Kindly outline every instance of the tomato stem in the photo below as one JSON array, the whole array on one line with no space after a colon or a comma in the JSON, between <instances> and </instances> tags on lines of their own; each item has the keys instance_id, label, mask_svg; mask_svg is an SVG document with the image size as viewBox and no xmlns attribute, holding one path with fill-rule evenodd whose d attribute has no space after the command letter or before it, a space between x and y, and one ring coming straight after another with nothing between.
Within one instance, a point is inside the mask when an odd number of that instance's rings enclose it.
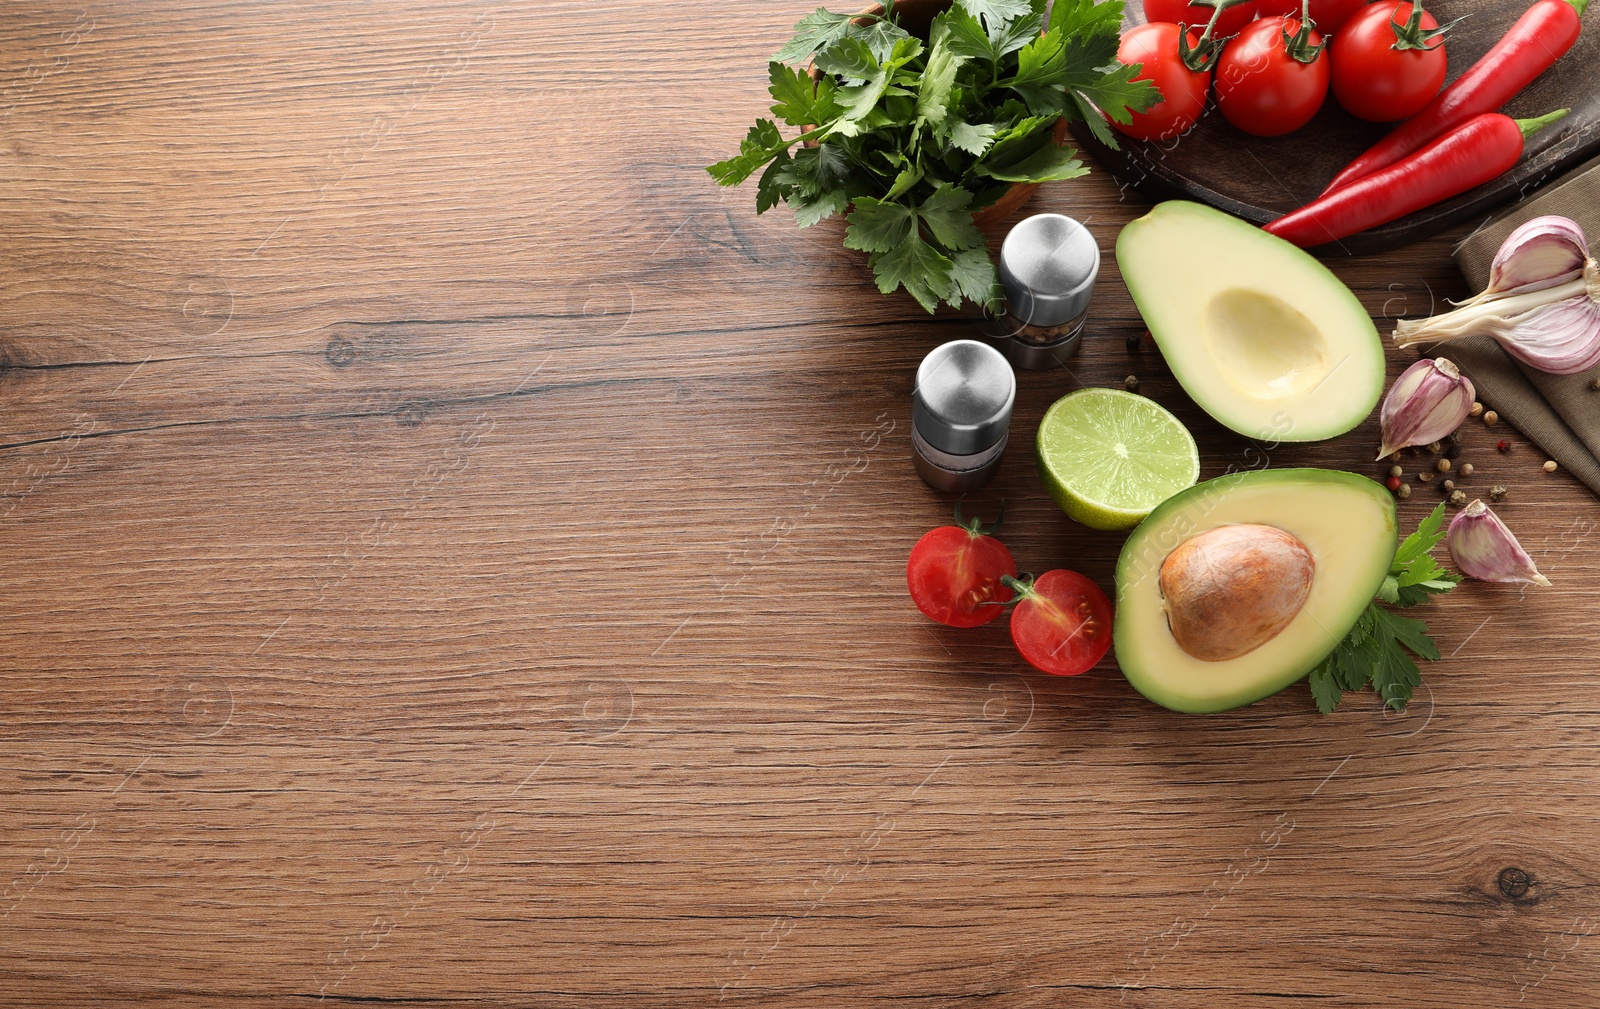
<instances>
[{"instance_id":1,"label":"tomato stem","mask_svg":"<svg viewBox=\"0 0 1600 1009\"><path fill-rule=\"evenodd\" d=\"M1525 141L1546 126L1550 125L1564 118L1570 113L1570 109L1560 109L1541 117L1515 121L1521 130Z\"/></svg>"},{"instance_id":2,"label":"tomato stem","mask_svg":"<svg viewBox=\"0 0 1600 1009\"><path fill-rule=\"evenodd\" d=\"M1308 65L1314 63L1328 45L1327 38L1315 46L1309 45L1309 36L1315 29L1315 24L1309 12L1309 0L1302 0L1302 8L1299 31L1292 37L1285 28L1282 34L1286 47L1286 54L1298 62Z\"/></svg>"},{"instance_id":3,"label":"tomato stem","mask_svg":"<svg viewBox=\"0 0 1600 1009\"><path fill-rule=\"evenodd\" d=\"M1577 12L1580 17L1583 15L1590 0L1566 0Z\"/></svg>"},{"instance_id":4,"label":"tomato stem","mask_svg":"<svg viewBox=\"0 0 1600 1009\"><path fill-rule=\"evenodd\" d=\"M955 524L974 536L991 536L996 534L1000 528L1005 514L1005 505L1003 499L1000 505L1000 513L993 525L987 528L983 526L981 516L974 516L970 522L963 518L961 507L964 496L956 501L954 512Z\"/></svg>"},{"instance_id":5,"label":"tomato stem","mask_svg":"<svg viewBox=\"0 0 1600 1009\"><path fill-rule=\"evenodd\" d=\"M1209 6L1213 8L1213 13L1201 37L1195 45L1191 46L1188 41L1190 26L1180 23L1178 42L1180 59L1189 70L1199 73L1209 72L1214 69L1225 42L1234 36L1213 37L1222 12L1246 0L1192 0L1191 6Z\"/></svg>"},{"instance_id":6,"label":"tomato stem","mask_svg":"<svg viewBox=\"0 0 1600 1009\"><path fill-rule=\"evenodd\" d=\"M1018 603L1034 596L1034 576L1024 573L1018 579L1008 575L1001 575L1000 582L1012 590L1014 594L1012 599L996 605L1009 605Z\"/></svg>"},{"instance_id":7,"label":"tomato stem","mask_svg":"<svg viewBox=\"0 0 1600 1009\"><path fill-rule=\"evenodd\" d=\"M1402 25L1391 17L1390 23L1397 40L1390 48L1397 51L1415 50L1428 51L1437 47L1429 44L1437 40L1443 46L1443 36L1469 15L1465 15L1450 22L1432 29L1423 29L1420 24L1424 13L1422 0L1414 0L1413 7L1406 24Z\"/></svg>"}]
</instances>

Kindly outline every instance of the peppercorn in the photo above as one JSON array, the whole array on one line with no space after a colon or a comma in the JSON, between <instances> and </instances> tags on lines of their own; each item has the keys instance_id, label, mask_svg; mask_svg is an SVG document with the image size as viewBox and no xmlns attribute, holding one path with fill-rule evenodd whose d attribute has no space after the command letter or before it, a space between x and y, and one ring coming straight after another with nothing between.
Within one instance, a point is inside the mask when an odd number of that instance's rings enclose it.
<instances>
[{"instance_id":1,"label":"peppercorn","mask_svg":"<svg viewBox=\"0 0 1600 1009\"><path fill-rule=\"evenodd\" d=\"M1459 457L1461 450L1459 444L1449 444L1446 448L1443 456L1447 459L1453 460Z\"/></svg>"},{"instance_id":2,"label":"peppercorn","mask_svg":"<svg viewBox=\"0 0 1600 1009\"><path fill-rule=\"evenodd\" d=\"M1400 451L1396 451L1387 458L1393 463L1400 463L1402 456Z\"/></svg>"},{"instance_id":3,"label":"peppercorn","mask_svg":"<svg viewBox=\"0 0 1600 1009\"><path fill-rule=\"evenodd\" d=\"M1442 473L1446 473L1450 471L1452 467L1451 460L1447 458L1441 458L1436 464L1436 469Z\"/></svg>"},{"instance_id":4,"label":"peppercorn","mask_svg":"<svg viewBox=\"0 0 1600 1009\"><path fill-rule=\"evenodd\" d=\"M1475 467L1470 463L1462 463L1460 466L1460 474L1463 478L1472 476L1475 471Z\"/></svg>"},{"instance_id":5,"label":"peppercorn","mask_svg":"<svg viewBox=\"0 0 1600 1009\"><path fill-rule=\"evenodd\" d=\"M1399 498L1404 499L1408 499L1412 493L1412 487L1408 484L1402 484L1397 493Z\"/></svg>"},{"instance_id":6,"label":"peppercorn","mask_svg":"<svg viewBox=\"0 0 1600 1009\"><path fill-rule=\"evenodd\" d=\"M1421 483L1431 483L1435 475L1432 471L1422 471L1417 474L1417 481Z\"/></svg>"},{"instance_id":7,"label":"peppercorn","mask_svg":"<svg viewBox=\"0 0 1600 1009\"><path fill-rule=\"evenodd\" d=\"M1484 411L1483 403L1475 401L1472 405L1470 416L1475 418L1481 416Z\"/></svg>"},{"instance_id":8,"label":"peppercorn","mask_svg":"<svg viewBox=\"0 0 1600 1009\"><path fill-rule=\"evenodd\" d=\"M1125 347L1129 353L1139 353L1142 348L1142 338L1138 335L1128 337L1125 341Z\"/></svg>"},{"instance_id":9,"label":"peppercorn","mask_svg":"<svg viewBox=\"0 0 1600 1009\"><path fill-rule=\"evenodd\" d=\"M1134 375L1128 375L1124 381L1124 388L1130 392L1138 392L1140 385L1138 377Z\"/></svg>"},{"instance_id":10,"label":"peppercorn","mask_svg":"<svg viewBox=\"0 0 1600 1009\"><path fill-rule=\"evenodd\" d=\"M1447 436L1447 441L1453 444L1458 444L1461 440L1461 434L1459 429Z\"/></svg>"},{"instance_id":11,"label":"peppercorn","mask_svg":"<svg viewBox=\"0 0 1600 1009\"><path fill-rule=\"evenodd\" d=\"M1443 449L1443 446L1441 442L1436 441L1428 446L1430 452L1436 454L1440 453Z\"/></svg>"},{"instance_id":12,"label":"peppercorn","mask_svg":"<svg viewBox=\"0 0 1600 1009\"><path fill-rule=\"evenodd\" d=\"M1458 507L1464 506L1467 502L1467 497L1464 491L1457 490L1450 495L1449 502L1452 505Z\"/></svg>"},{"instance_id":13,"label":"peppercorn","mask_svg":"<svg viewBox=\"0 0 1600 1009\"><path fill-rule=\"evenodd\" d=\"M1391 492L1398 493L1399 489L1403 486L1401 479L1397 476L1390 476L1385 480L1385 485Z\"/></svg>"},{"instance_id":14,"label":"peppercorn","mask_svg":"<svg viewBox=\"0 0 1600 1009\"><path fill-rule=\"evenodd\" d=\"M1454 481L1449 479L1443 481L1442 488L1446 493L1456 491L1456 485Z\"/></svg>"},{"instance_id":15,"label":"peppercorn","mask_svg":"<svg viewBox=\"0 0 1600 1009\"><path fill-rule=\"evenodd\" d=\"M1403 477L1403 467L1396 465L1390 468L1389 473L1391 477Z\"/></svg>"},{"instance_id":16,"label":"peppercorn","mask_svg":"<svg viewBox=\"0 0 1600 1009\"><path fill-rule=\"evenodd\" d=\"M1500 440L1497 444L1497 450L1501 453L1508 453L1511 447L1509 442L1505 440Z\"/></svg>"},{"instance_id":17,"label":"peppercorn","mask_svg":"<svg viewBox=\"0 0 1600 1009\"><path fill-rule=\"evenodd\" d=\"M1497 423L1499 418L1497 412L1492 410L1487 410L1482 417L1484 423L1489 426L1493 426Z\"/></svg>"},{"instance_id":18,"label":"peppercorn","mask_svg":"<svg viewBox=\"0 0 1600 1009\"><path fill-rule=\"evenodd\" d=\"M1557 463L1553 460L1549 460L1544 463L1543 468L1544 472L1549 473L1555 473L1559 467Z\"/></svg>"},{"instance_id":19,"label":"peppercorn","mask_svg":"<svg viewBox=\"0 0 1600 1009\"><path fill-rule=\"evenodd\" d=\"M1600 391L1600 376L1590 380L1589 388L1594 391Z\"/></svg>"},{"instance_id":20,"label":"peppercorn","mask_svg":"<svg viewBox=\"0 0 1600 1009\"><path fill-rule=\"evenodd\" d=\"M1507 496L1509 492L1507 487L1503 485L1494 485L1490 492L1490 497L1491 501L1498 503L1504 500Z\"/></svg>"}]
</instances>

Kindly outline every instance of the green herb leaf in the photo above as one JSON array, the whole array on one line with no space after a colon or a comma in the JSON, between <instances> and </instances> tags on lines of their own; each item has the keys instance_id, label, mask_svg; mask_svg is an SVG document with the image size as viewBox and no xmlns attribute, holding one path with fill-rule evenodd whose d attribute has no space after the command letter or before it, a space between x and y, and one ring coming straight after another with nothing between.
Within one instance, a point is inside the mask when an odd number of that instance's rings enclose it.
<instances>
[{"instance_id":1,"label":"green herb leaf","mask_svg":"<svg viewBox=\"0 0 1600 1009\"><path fill-rule=\"evenodd\" d=\"M994 62L1000 55L991 40L989 34L977 19L962 4L955 4L946 11L935 17L930 30L930 44L937 46L941 44L957 55Z\"/></svg>"},{"instance_id":2,"label":"green herb leaf","mask_svg":"<svg viewBox=\"0 0 1600 1009\"><path fill-rule=\"evenodd\" d=\"M758 215L763 214L779 202L788 200L794 196L794 185L786 180L790 177L792 160L786 149L778 155L768 166L761 178L758 186L757 209Z\"/></svg>"},{"instance_id":3,"label":"green herb leaf","mask_svg":"<svg viewBox=\"0 0 1600 1009\"><path fill-rule=\"evenodd\" d=\"M1421 679L1420 669L1410 653L1427 661L1439 661L1440 654L1423 621L1396 615L1373 602L1331 655L1312 672L1311 689L1320 711L1330 713L1328 676L1344 691L1360 690L1370 682L1389 708L1404 711ZM1443 538L1444 507L1441 503L1398 548L1389 573L1379 590L1378 598L1392 605L1407 607L1454 588L1461 578L1440 568L1430 552ZM1318 678L1317 672L1325 670L1325 678Z\"/></svg>"},{"instance_id":4,"label":"green herb leaf","mask_svg":"<svg viewBox=\"0 0 1600 1009\"><path fill-rule=\"evenodd\" d=\"M949 124L948 142L956 148L981 157L992 143L998 129L992 124L976 125L962 121L954 121Z\"/></svg>"},{"instance_id":5,"label":"green herb leaf","mask_svg":"<svg viewBox=\"0 0 1600 1009\"><path fill-rule=\"evenodd\" d=\"M845 37L816 56L815 63L817 68L827 74L835 74L843 78L866 81L881 70L883 61L873 53L866 41L858 37Z\"/></svg>"},{"instance_id":6,"label":"green herb leaf","mask_svg":"<svg viewBox=\"0 0 1600 1009\"><path fill-rule=\"evenodd\" d=\"M886 253L910 241L916 235L916 214L912 209L902 204L865 197L855 201L855 208L848 218L849 224L844 242L847 248L874 253Z\"/></svg>"},{"instance_id":7,"label":"green herb leaf","mask_svg":"<svg viewBox=\"0 0 1600 1009\"><path fill-rule=\"evenodd\" d=\"M1031 183L1041 183L1049 181L1061 181L1086 175L1089 171L1076 156L1076 151L1069 147L1057 145L1051 142L1029 157L1011 166L1004 168L980 168L983 174L1004 181Z\"/></svg>"},{"instance_id":8,"label":"green herb leaf","mask_svg":"<svg viewBox=\"0 0 1600 1009\"><path fill-rule=\"evenodd\" d=\"M929 53L918 94L916 114L919 121L937 125L943 123L948 117L952 90L958 70L967 59L953 53L943 45L935 43Z\"/></svg>"},{"instance_id":9,"label":"green herb leaf","mask_svg":"<svg viewBox=\"0 0 1600 1009\"><path fill-rule=\"evenodd\" d=\"M1331 655L1327 660L1312 670L1309 677L1309 684L1316 704L1323 715L1329 715L1335 710L1342 699L1343 689L1332 671L1333 659Z\"/></svg>"},{"instance_id":10,"label":"green herb leaf","mask_svg":"<svg viewBox=\"0 0 1600 1009\"><path fill-rule=\"evenodd\" d=\"M917 215L935 240L946 249L956 251L978 247L984 245L984 238L973 222L973 216L969 209L973 198L971 193L960 187L945 185L935 190L917 210Z\"/></svg>"},{"instance_id":11,"label":"green herb leaf","mask_svg":"<svg viewBox=\"0 0 1600 1009\"><path fill-rule=\"evenodd\" d=\"M847 193L841 190L825 190L813 196L794 194L787 201L794 211L797 225L803 229L811 227L835 214L842 213L849 207L850 199Z\"/></svg>"},{"instance_id":12,"label":"green herb leaf","mask_svg":"<svg viewBox=\"0 0 1600 1009\"><path fill-rule=\"evenodd\" d=\"M994 263L986 248L978 247L959 251L952 254L953 276L957 289L962 297L994 312L999 312L1003 301L1003 293Z\"/></svg>"},{"instance_id":13,"label":"green herb leaf","mask_svg":"<svg viewBox=\"0 0 1600 1009\"><path fill-rule=\"evenodd\" d=\"M794 38L772 57L773 61L792 64L801 64L810 60L817 52L830 46L846 36L856 15L848 14L836 14L819 7L796 24Z\"/></svg>"},{"instance_id":14,"label":"green herb leaf","mask_svg":"<svg viewBox=\"0 0 1600 1009\"><path fill-rule=\"evenodd\" d=\"M1042 31L1042 18L1038 15L1029 15L1002 26L991 34L991 43L997 59L1016 52L1040 36Z\"/></svg>"},{"instance_id":15,"label":"green herb leaf","mask_svg":"<svg viewBox=\"0 0 1600 1009\"><path fill-rule=\"evenodd\" d=\"M1033 10L1030 0L958 0L960 6L976 17L981 18L991 31L1008 20L1028 14Z\"/></svg>"},{"instance_id":16,"label":"green herb leaf","mask_svg":"<svg viewBox=\"0 0 1600 1009\"><path fill-rule=\"evenodd\" d=\"M890 294L902 286L932 315L940 300L953 300L956 293L953 275L954 266L951 260L930 246L913 230L908 238L887 251L871 255L870 264L875 274L880 292Z\"/></svg>"},{"instance_id":17,"label":"green herb leaf","mask_svg":"<svg viewBox=\"0 0 1600 1009\"><path fill-rule=\"evenodd\" d=\"M770 120L760 119L751 129L740 147L740 154L734 158L708 167L707 171L722 186L733 186L744 182L758 169L787 149L789 144L784 141L775 123Z\"/></svg>"},{"instance_id":18,"label":"green herb leaf","mask_svg":"<svg viewBox=\"0 0 1600 1009\"><path fill-rule=\"evenodd\" d=\"M776 103L770 109L774 115L793 126L818 126L828 122L839 114L833 97L838 88L830 77L824 76L815 83L806 71L792 69L779 62L769 63L770 93Z\"/></svg>"},{"instance_id":19,"label":"green herb leaf","mask_svg":"<svg viewBox=\"0 0 1600 1009\"><path fill-rule=\"evenodd\" d=\"M1065 37L1077 36L1094 37L1119 36L1125 7L1120 0L1107 0L1097 3L1093 0L1056 0L1051 12L1050 29L1059 32Z\"/></svg>"}]
</instances>

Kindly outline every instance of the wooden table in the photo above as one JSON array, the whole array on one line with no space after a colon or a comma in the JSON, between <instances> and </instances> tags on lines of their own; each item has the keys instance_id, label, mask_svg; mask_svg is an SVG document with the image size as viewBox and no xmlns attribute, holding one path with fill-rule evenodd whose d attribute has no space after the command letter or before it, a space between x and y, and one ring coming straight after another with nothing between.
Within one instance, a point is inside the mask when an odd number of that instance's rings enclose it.
<instances>
[{"instance_id":1,"label":"wooden table","mask_svg":"<svg viewBox=\"0 0 1600 1009\"><path fill-rule=\"evenodd\" d=\"M1593 1005L1600 982L1596 638L1595 501L1505 427L1465 429L1474 487L1511 486L1504 513L1557 586L1545 592L1467 584L1430 613L1444 653L1409 714L1386 716L1369 693L1320 718L1303 686L1227 716L1183 717L1143 702L1108 662L1076 680L1029 675L1000 623L966 633L930 626L905 597L907 550L951 509L911 471L908 422L914 364L971 323L878 295L834 224L797 234L787 214L753 215L753 191L719 192L700 167L727 154L764 103L762 65L805 5L357 3L14 3L0 12L3 429L0 669L0 1005L263 1006L357 1003L563 1007L812 1006L1183 1007ZM1332 465L1375 475L1376 421L1332 444L1262 450L1220 429L1184 397L1152 348L1127 350L1141 323L1109 257L1085 349L1069 372L1023 374L1008 462L974 510L1006 509L1006 539L1026 569L1074 566L1109 589L1119 538L1075 527L1045 497L1027 450L1038 418L1058 395L1134 376L1198 434L1207 478L1234 466ZM1333 264L1380 320L1423 313L1464 292L1448 256L1457 232L1386 257ZM1109 246L1144 204L1099 173L1044 189L1030 209L1074 213ZM1438 498L1422 489L1402 509L1412 525Z\"/></svg>"}]
</instances>

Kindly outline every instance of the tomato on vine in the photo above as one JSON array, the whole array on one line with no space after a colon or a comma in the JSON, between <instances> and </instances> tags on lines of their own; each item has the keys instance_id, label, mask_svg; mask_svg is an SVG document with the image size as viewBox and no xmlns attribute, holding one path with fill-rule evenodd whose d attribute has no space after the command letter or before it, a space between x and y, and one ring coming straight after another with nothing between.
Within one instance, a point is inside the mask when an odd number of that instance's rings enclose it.
<instances>
[{"instance_id":1,"label":"tomato on vine","mask_svg":"<svg viewBox=\"0 0 1600 1009\"><path fill-rule=\"evenodd\" d=\"M1326 44L1309 15L1309 0L1305 0L1299 17L1271 16L1252 22L1223 52L1215 73L1217 106L1227 120L1242 131L1258 136L1271 137L1290 133L1308 123L1320 109L1328 93L1330 76L1329 61L1323 57Z\"/></svg>"},{"instance_id":2,"label":"tomato on vine","mask_svg":"<svg viewBox=\"0 0 1600 1009\"><path fill-rule=\"evenodd\" d=\"M1161 92L1164 99L1143 112L1134 112L1128 124L1112 122L1112 127L1125 135L1147 141L1173 140L1191 130L1203 113L1216 62L1225 39L1218 36L1218 24L1225 12L1248 0L1202 0L1207 5L1215 8L1203 33L1197 29L1181 30L1177 23L1156 21L1134 27L1123 34L1116 59L1125 65L1141 65L1133 80L1150 80Z\"/></svg>"},{"instance_id":3,"label":"tomato on vine","mask_svg":"<svg viewBox=\"0 0 1600 1009\"><path fill-rule=\"evenodd\" d=\"M937 528L924 535L913 547L906 570L909 592L918 609L931 619L951 627L970 628L984 625L999 617L1012 596L1003 579L1017 576L1017 567L1009 550L991 535L1001 522L986 530L978 517L965 522L958 502L955 511L956 525Z\"/></svg>"},{"instance_id":4,"label":"tomato on vine","mask_svg":"<svg viewBox=\"0 0 1600 1009\"><path fill-rule=\"evenodd\" d=\"M1353 115L1372 122L1391 122L1406 119L1426 106L1443 87L1447 70L1447 57L1443 37L1457 22L1441 25L1423 9L1421 0L1381 0L1357 12L1334 38L1330 48L1332 90L1340 104Z\"/></svg>"}]
</instances>

